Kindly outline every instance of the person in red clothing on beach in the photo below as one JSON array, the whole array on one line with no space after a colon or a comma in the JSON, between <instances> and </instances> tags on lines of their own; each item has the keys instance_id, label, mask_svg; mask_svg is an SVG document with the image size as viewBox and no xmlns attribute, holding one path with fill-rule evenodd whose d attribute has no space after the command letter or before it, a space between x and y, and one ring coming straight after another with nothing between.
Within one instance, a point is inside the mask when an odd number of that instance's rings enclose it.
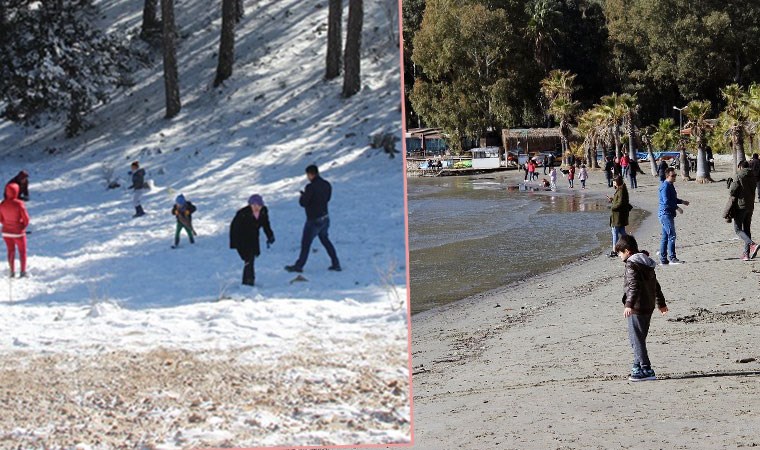
<instances>
[{"instance_id":1,"label":"person in red clothing on beach","mask_svg":"<svg viewBox=\"0 0 760 450\"><path fill-rule=\"evenodd\" d=\"M2 224L2 235L6 245L11 278L15 276L15 249L18 248L21 267L20 277L26 277L26 229L30 221L28 213L24 204L19 198L19 185L15 183L9 183L5 188L5 198L0 204L0 224Z\"/></svg>"}]
</instances>

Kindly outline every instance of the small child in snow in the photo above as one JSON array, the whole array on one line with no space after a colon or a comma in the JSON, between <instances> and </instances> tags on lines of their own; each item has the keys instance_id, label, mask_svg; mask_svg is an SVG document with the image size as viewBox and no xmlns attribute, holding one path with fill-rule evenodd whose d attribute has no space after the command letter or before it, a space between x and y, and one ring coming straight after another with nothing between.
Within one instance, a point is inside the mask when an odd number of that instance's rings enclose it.
<instances>
[{"instance_id":1,"label":"small child in snow","mask_svg":"<svg viewBox=\"0 0 760 450\"><path fill-rule=\"evenodd\" d=\"M192 214L196 211L196 207L189 201L187 201L183 194L176 197L174 205L171 212L177 219L175 232L174 243L171 248L177 248L179 245L181 231L184 229L188 235L190 243L194 245L194 235L196 234L192 226Z\"/></svg>"},{"instance_id":2,"label":"small child in snow","mask_svg":"<svg viewBox=\"0 0 760 450\"><path fill-rule=\"evenodd\" d=\"M624 308L624 316L627 321L629 340L633 351L634 357L631 373L629 380L635 381L656 380L655 372L652 370L646 346L646 339L649 329L652 314L656 306L663 315L669 311L655 273L656 262L649 257L647 253L639 250L636 240L630 235L624 235L619 238L615 247L615 251L626 266L625 271L624 284L625 292L623 298Z\"/></svg>"}]
</instances>

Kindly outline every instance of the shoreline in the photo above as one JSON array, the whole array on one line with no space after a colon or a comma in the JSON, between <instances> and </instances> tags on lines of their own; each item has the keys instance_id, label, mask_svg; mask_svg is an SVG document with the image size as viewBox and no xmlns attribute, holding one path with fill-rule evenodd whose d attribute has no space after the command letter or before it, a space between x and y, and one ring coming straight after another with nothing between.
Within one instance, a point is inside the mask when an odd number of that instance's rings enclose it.
<instances>
[{"instance_id":1,"label":"shoreline","mask_svg":"<svg viewBox=\"0 0 760 450\"><path fill-rule=\"evenodd\" d=\"M412 316L415 317L429 313L434 314L453 306L461 302L476 301L482 298L502 294L515 287L540 277L552 275L573 265L581 264L598 255L601 250L603 255L611 243L610 230L608 226L605 231L597 232L598 245L595 247L576 256L568 256L563 259L575 258L575 260L567 262L558 267L550 265L541 267L529 274L504 285L462 297L452 301L419 311L414 312L414 302L412 299ZM574 196L582 192L595 201L606 201L604 195L611 192L607 190L590 190L583 191L579 189L572 191L565 187L558 192L540 190L530 193L546 197L554 195ZM630 223L626 228L635 231L639 230L652 215L649 211L637 207L633 212ZM549 209L544 203L538 214ZM522 170L518 174L522 177ZM603 172L597 172L601 176Z\"/></svg>"},{"instance_id":2,"label":"shoreline","mask_svg":"<svg viewBox=\"0 0 760 450\"><path fill-rule=\"evenodd\" d=\"M620 302L624 267L620 260L599 255L519 283L480 295L413 316L413 367L415 448L715 448L760 445L753 425L760 416L760 400L752 394L760 371L760 330L759 259L747 263L739 260L740 245L732 226L719 217L728 191L719 180L731 176L731 164L718 162L713 184L676 181L678 196L691 202L676 219L678 257L687 262L679 266L658 266L656 272L671 310L666 316L654 315L647 346L659 381L639 383L627 382L631 354ZM641 193L631 195L631 203L652 212L634 234L642 247L656 258L660 229L656 215L658 179L640 174Z\"/></svg>"}]
</instances>

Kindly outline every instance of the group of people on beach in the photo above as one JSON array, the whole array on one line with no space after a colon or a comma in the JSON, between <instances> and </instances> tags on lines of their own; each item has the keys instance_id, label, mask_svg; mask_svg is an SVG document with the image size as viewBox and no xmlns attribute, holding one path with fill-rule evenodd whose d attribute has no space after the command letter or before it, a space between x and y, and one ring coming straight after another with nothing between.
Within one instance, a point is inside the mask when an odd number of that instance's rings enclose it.
<instances>
[{"instance_id":1,"label":"group of people on beach","mask_svg":"<svg viewBox=\"0 0 760 450\"><path fill-rule=\"evenodd\" d=\"M610 222L613 240L613 250L610 255L619 257L625 264L623 305L630 343L634 357L629 380L634 381L655 380L656 376L648 356L646 340L652 315L656 307L663 315L669 311L664 296L654 270L657 264L646 251L640 250L634 237L625 233L625 227L628 223L628 213L632 208L628 200L628 194L622 176L617 176L614 181L616 191L614 196L607 199L612 203ZM742 240L741 260L748 261L755 258L760 247L751 237L751 221L754 209L755 197L760 202L760 158L754 153L751 160L738 162L736 177L728 179L729 196L723 217L729 222L733 221L735 234ZM661 170L661 183L659 189L658 218L662 227L659 256L661 265L681 264L676 255L676 244L675 218L678 213L684 213L679 205L689 206L689 201L679 198L674 185L677 177L675 168L666 167Z\"/></svg>"},{"instance_id":2,"label":"group of people on beach","mask_svg":"<svg viewBox=\"0 0 760 450\"><path fill-rule=\"evenodd\" d=\"M329 225L328 204L331 198L332 189L330 184L320 176L317 166L310 165L304 170L309 183L300 193L299 204L305 209L306 219L301 238L301 249L298 259L294 264L285 266L285 271L301 273L306 264L314 238L318 238L325 248L331 260L330 271L342 271L336 251L328 235ZM30 177L26 171L22 171L5 185L4 199L0 205L0 222L6 246L11 279L15 277L15 254L18 249L20 264L20 277L27 277L27 229L30 223L30 218L24 202L29 200L28 182ZM236 250L244 263L242 283L251 286L255 284L254 260L260 255L260 229L265 231L267 249L276 241L269 220L269 212L261 195L254 194L249 197L246 206L238 210L230 225L230 248ZM195 243L196 232L192 224L192 216L198 208L181 193L176 198L171 210L176 222L172 249L179 248L181 234L184 229L191 244ZM127 188L133 191L132 201L135 209L134 218L145 216L146 212L142 205L142 198L151 188L144 168L140 167L139 161L133 161L130 166L131 185Z\"/></svg>"}]
</instances>

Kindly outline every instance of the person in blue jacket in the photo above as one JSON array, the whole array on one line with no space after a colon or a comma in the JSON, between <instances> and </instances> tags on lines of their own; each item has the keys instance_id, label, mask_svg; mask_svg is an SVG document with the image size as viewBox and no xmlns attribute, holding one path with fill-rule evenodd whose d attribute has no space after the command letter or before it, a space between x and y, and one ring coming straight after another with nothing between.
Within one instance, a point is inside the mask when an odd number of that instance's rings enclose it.
<instances>
[{"instance_id":1,"label":"person in blue jacket","mask_svg":"<svg viewBox=\"0 0 760 450\"><path fill-rule=\"evenodd\" d=\"M310 182L301 193L299 203L305 210L307 219L303 229L299 259L292 265L284 266L288 272L302 272L308 256L312 242L317 236L325 248L331 260L331 265L327 270L336 271L342 271L335 249L328 236L328 231L330 224L328 213L328 203L331 198L331 184L320 177L317 166L311 165L305 169L307 178Z\"/></svg>"},{"instance_id":2,"label":"person in blue jacket","mask_svg":"<svg viewBox=\"0 0 760 450\"><path fill-rule=\"evenodd\" d=\"M674 168L668 168L665 172L665 179L661 184L659 190L659 203L658 216L662 226L662 233L660 247L660 261L662 265L671 264L680 264L681 262L676 256L675 246L676 236L674 221L677 212L683 212L678 205L681 204L688 206L690 202L678 198L675 188L673 184L676 179L676 172Z\"/></svg>"}]
</instances>

